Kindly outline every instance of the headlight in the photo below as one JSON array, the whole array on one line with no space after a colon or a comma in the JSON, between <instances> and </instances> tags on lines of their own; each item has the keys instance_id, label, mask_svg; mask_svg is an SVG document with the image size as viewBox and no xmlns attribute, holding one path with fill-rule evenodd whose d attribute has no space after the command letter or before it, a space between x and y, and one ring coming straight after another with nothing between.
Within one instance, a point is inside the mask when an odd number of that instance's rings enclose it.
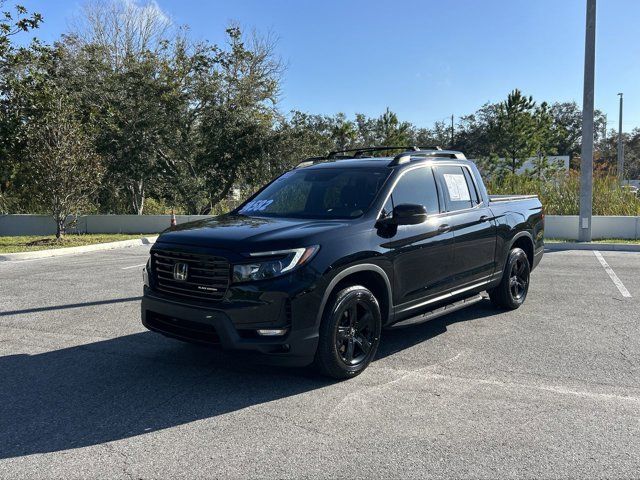
<instances>
[{"instance_id":1,"label":"headlight","mask_svg":"<svg viewBox=\"0 0 640 480\"><path fill-rule=\"evenodd\" d=\"M315 254L319 249L318 244L310 247L285 250L255 253L250 254L251 257L267 257L250 263L233 265L233 282L241 282L261 280L271 278L288 272L308 262Z\"/></svg>"}]
</instances>

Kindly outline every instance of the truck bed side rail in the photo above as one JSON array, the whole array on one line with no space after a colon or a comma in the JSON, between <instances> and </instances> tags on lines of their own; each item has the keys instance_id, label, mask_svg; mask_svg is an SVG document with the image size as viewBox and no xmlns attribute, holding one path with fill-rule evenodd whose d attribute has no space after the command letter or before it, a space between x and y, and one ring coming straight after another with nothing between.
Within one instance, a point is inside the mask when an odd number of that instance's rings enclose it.
<instances>
[{"instance_id":1,"label":"truck bed side rail","mask_svg":"<svg viewBox=\"0 0 640 480\"><path fill-rule=\"evenodd\" d=\"M514 201L525 200L536 199L539 197L536 195L489 195L489 202L503 202Z\"/></svg>"}]
</instances>

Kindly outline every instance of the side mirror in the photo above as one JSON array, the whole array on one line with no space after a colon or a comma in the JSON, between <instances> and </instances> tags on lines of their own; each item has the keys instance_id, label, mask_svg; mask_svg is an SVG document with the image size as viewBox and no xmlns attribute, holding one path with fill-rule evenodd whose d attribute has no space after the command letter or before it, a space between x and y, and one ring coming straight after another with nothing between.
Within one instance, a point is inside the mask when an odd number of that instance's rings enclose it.
<instances>
[{"instance_id":1,"label":"side mirror","mask_svg":"<svg viewBox=\"0 0 640 480\"><path fill-rule=\"evenodd\" d=\"M394 207L393 214L393 218L397 225L414 225L422 223L427 220L427 210L423 205L413 204L401 204Z\"/></svg>"},{"instance_id":2,"label":"side mirror","mask_svg":"<svg viewBox=\"0 0 640 480\"><path fill-rule=\"evenodd\" d=\"M398 226L401 225L414 225L422 223L427 220L427 210L423 205L413 204L401 204L394 207L392 216L387 217L378 221L378 225L382 226L385 225L389 226L394 225Z\"/></svg>"}]
</instances>

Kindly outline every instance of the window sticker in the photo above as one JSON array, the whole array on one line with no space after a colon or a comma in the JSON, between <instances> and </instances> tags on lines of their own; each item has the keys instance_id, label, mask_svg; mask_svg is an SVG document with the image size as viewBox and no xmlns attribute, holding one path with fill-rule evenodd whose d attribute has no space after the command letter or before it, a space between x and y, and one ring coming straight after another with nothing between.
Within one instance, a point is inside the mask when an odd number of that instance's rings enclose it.
<instances>
[{"instance_id":1,"label":"window sticker","mask_svg":"<svg viewBox=\"0 0 640 480\"><path fill-rule=\"evenodd\" d=\"M240 211L240 213L243 213L257 211L264 211L269 205L273 203L273 200L269 199L270 200L255 200L250 202L243 207Z\"/></svg>"},{"instance_id":2,"label":"window sticker","mask_svg":"<svg viewBox=\"0 0 640 480\"><path fill-rule=\"evenodd\" d=\"M443 174L444 179L448 190L450 201L470 201L470 196L467 184L465 178L463 174Z\"/></svg>"}]
</instances>

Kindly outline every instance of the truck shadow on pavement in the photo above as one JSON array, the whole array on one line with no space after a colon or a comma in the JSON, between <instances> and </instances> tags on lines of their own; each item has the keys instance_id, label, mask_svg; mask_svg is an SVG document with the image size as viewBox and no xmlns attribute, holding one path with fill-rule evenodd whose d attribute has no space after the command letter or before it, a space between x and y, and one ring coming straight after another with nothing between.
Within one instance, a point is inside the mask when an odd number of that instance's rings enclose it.
<instances>
[{"instance_id":1,"label":"truck shadow on pavement","mask_svg":"<svg viewBox=\"0 0 640 480\"><path fill-rule=\"evenodd\" d=\"M325 387L335 382L317 376L305 369L289 369L263 366L223 352L181 343L150 332L144 332L32 355L19 354L0 357L0 459L79 448L131 437L211 417ZM483 317L497 312L481 304L425 324L385 333L378 354L379 359L444 333L448 324Z\"/></svg>"},{"instance_id":2,"label":"truck shadow on pavement","mask_svg":"<svg viewBox=\"0 0 640 480\"><path fill-rule=\"evenodd\" d=\"M376 359L380 359L394 354L435 337L446 332L448 326L456 323L477 320L487 317L493 316L502 313L487 300L484 300L464 309L460 310L435 318L424 323L402 328L386 330L382 335L382 340L377 353Z\"/></svg>"}]
</instances>

